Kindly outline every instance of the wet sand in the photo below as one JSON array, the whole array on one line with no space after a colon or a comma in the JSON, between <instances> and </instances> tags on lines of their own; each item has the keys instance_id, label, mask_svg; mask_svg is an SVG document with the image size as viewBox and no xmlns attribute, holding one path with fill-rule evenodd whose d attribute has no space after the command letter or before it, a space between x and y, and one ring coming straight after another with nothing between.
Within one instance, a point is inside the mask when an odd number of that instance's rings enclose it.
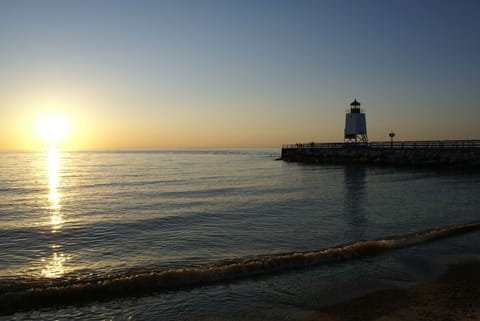
<instances>
[{"instance_id":1,"label":"wet sand","mask_svg":"<svg viewBox=\"0 0 480 321\"><path fill-rule=\"evenodd\" d=\"M480 320L480 261L476 261L454 265L436 281L417 285L401 289L392 289L379 291L345 302L321 308L311 316L307 317L304 321L339 321L350 320L354 321L371 320L392 320L396 321L411 320L447 321L454 320Z\"/></svg>"}]
</instances>

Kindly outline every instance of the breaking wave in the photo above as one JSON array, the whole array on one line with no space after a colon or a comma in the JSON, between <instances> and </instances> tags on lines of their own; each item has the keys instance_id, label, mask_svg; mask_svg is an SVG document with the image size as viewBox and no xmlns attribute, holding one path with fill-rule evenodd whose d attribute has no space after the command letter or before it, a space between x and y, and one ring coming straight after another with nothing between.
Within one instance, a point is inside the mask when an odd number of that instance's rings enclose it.
<instances>
[{"instance_id":1,"label":"breaking wave","mask_svg":"<svg viewBox=\"0 0 480 321\"><path fill-rule=\"evenodd\" d=\"M464 224L432 229L416 233L374 240L365 240L316 251L302 252L295 252L260 256L248 259L240 259L217 265L180 269L156 270L141 272L120 273L112 275L97 275L76 279L28 279L0 280L0 314L9 314L19 310L25 310L34 308L86 302L97 300L107 300L117 297L148 294L165 290L172 290L190 288L218 282L223 282L263 275L339 262L376 255L389 251L473 231L480 230L480 221Z\"/></svg>"}]
</instances>

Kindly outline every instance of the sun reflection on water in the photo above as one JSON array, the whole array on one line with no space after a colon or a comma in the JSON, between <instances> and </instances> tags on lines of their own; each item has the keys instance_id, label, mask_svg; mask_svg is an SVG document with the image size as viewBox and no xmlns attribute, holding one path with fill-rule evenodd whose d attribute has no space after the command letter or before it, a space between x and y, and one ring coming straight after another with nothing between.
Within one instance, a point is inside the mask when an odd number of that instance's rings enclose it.
<instances>
[{"instance_id":1,"label":"sun reflection on water","mask_svg":"<svg viewBox=\"0 0 480 321\"><path fill-rule=\"evenodd\" d=\"M62 216L60 203L61 199L61 195L59 191L60 175L60 152L56 149L50 149L48 152L48 169L49 191L48 200L49 204L50 224L53 232L58 231L62 226L64 222Z\"/></svg>"},{"instance_id":2,"label":"sun reflection on water","mask_svg":"<svg viewBox=\"0 0 480 321\"><path fill-rule=\"evenodd\" d=\"M48 166L48 184L49 188L48 199L48 212L49 218L48 223L51 228L52 235L59 232L65 222L64 222L61 210L61 201L62 195L59 190L60 189L61 157L60 153L58 149L49 149L47 158ZM65 269L64 265L68 258L69 257L60 251L61 246L57 244L51 245L50 246L52 253L50 257L42 258L42 264L41 277L54 278L62 277L65 273Z\"/></svg>"},{"instance_id":3,"label":"sun reflection on water","mask_svg":"<svg viewBox=\"0 0 480 321\"><path fill-rule=\"evenodd\" d=\"M52 256L48 259L42 259L42 262L44 262L46 268L42 269L41 275L44 277L51 278L57 278L62 276L66 273L65 272L64 264L67 258L66 257L63 253L60 253L54 252Z\"/></svg>"}]
</instances>

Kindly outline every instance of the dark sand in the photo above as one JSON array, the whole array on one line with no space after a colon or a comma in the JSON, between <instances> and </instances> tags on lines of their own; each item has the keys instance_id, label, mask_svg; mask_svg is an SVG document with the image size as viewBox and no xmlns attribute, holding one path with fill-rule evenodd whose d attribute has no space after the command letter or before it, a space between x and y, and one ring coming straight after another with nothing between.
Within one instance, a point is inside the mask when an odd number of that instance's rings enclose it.
<instances>
[{"instance_id":1,"label":"dark sand","mask_svg":"<svg viewBox=\"0 0 480 321\"><path fill-rule=\"evenodd\" d=\"M454 265L436 281L417 285L402 289L394 289L378 291L349 301L321 308L313 315L303 320L308 321L319 320L328 321L353 320L357 321L368 320L436 320L446 321L455 320L480 320L480 262L475 261Z\"/></svg>"}]
</instances>

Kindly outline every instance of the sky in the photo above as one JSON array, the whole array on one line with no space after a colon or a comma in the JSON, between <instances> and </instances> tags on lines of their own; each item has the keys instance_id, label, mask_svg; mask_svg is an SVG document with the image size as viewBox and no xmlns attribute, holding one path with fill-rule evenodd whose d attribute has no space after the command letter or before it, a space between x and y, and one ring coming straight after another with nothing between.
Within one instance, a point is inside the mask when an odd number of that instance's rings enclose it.
<instances>
[{"instance_id":1,"label":"sky","mask_svg":"<svg viewBox=\"0 0 480 321\"><path fill-rule=\"evenodd\" d=\"M369 141L389 140L388 134L394 130L396 140L480 139L480 1L458 0L315 0L276 1L249 0L141 1L100 0L94 1L0 0L0 150L26 150L43 148L45 143L34 130L40 118L51 117L66 119L69 124L68 136L62 141L64 149L122 149L279 147L283 144L302 142L343 142L345 110L356 97L366 111Z\"/></svg>"}]
</instances>

